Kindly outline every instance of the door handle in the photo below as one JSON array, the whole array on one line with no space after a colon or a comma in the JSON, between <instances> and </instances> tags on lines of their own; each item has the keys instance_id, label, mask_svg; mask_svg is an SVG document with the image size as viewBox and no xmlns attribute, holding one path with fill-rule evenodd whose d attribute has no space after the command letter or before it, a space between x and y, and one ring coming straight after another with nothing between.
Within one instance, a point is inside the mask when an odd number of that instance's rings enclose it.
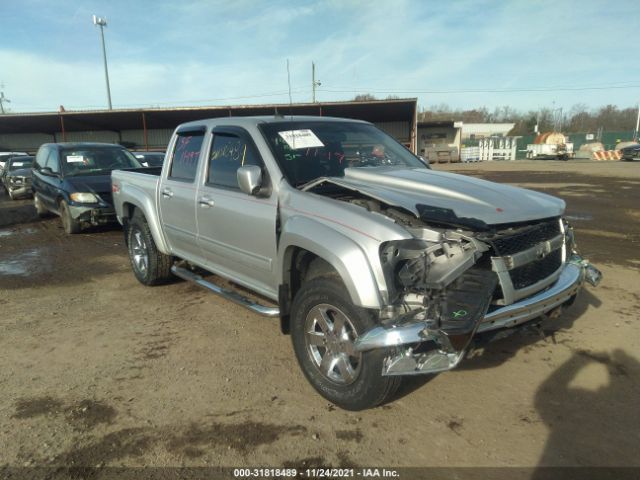
<instances>
[{"instance_id":1,"label":"door handle","mask_svg":"<svg viewBox=\"0 0 640 480\"><path fill-rule=\"evenodd\" d=\"M198 202L201 207L206 207L204 208L212 207L215 205L215 201L208 197L201 197Z\"/></svg>"},{"instance_id":2,"label":"door handle","mask_svg":"<svg viewBox=\"0 0 640 480\"><path fill-rule=\"evenodd\" d=\"M167 198L171 198L173 196L173 192L168 188L165 188L162 192L163 197Z\"/></svg>"}]
</instances>

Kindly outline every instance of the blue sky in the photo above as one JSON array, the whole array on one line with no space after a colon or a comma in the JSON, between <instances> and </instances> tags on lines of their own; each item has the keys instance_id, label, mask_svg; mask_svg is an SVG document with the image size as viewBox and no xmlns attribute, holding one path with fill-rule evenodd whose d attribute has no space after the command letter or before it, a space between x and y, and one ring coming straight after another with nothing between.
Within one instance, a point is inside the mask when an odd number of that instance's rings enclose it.
<instances>
[{"instance_id":1,"label":"blue sky","mask_svg":"<svg viewBox=\"0 0 640 480\"><path fill-rule=\"evenodd\" d=\"M578 102L594 107L610 103L623 107L635 105L640 99L639 39L640 35L640 0L591 1L551 0L472 1L348 0L299 1L209 0L137 1L3 0L0 36L0 80L15 112L57 110L60 104L68 109L105 108L106 98L99 30L91 24L93 13L106 17L109 26L105 29L113 107L224 105L288 102L286 62L289 58L294 102L311 101L311 62L315 60L318 79L323 83L316 94L319 101L345 100L366 92L379 96L418 97L420 107L444 103L454 108L509 106L525 110L554 106L569 108Z\"/></svg>"}]
</instances>

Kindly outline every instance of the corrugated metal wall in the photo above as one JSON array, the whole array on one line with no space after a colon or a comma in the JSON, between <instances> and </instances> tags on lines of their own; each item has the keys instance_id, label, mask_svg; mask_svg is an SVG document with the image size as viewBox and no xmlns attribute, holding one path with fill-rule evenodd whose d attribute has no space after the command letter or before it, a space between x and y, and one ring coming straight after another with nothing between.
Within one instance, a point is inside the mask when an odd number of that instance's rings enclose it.
<instances>
[{"instance_id":1,"label":"corrugated metal wall","mask_svg":"<svg viewBox=\"0 0 640 480\"><path fill-rule=\"evenodd\" d=\"M123 130L120 135L113 131L88 131L66 132L64 139L68 142L102 142L107 143L130 142L135 144L136 149L145 149L144 132L141 128L137 130ZM63 136L61 132L57 132L54 136L43 134L6 134L0 135L0 148L19 151L35 152L41 144L51 142L63 142ZM407 121L398 121L394 122L380 122L375 125L402 143L407 144L411 143L411 123ZM149 129L147 133L148 145L150 149L159 150L164 150L167 146L174 129Z\"/></svg>"},{"instance_id":2,"label":"corrugated metal wall","mask_svg":"<svg viewBox=\"0 0 640 480\"><path fill-rule=\"evenodd\" d=\"M396 139L400 142L405 144L411 142L411 123L408 121L397 121L395 122L381 122L375 123L375 126L382 130Z\"/></svg>"},{"instance_id":3,"label":"corrugated metal wall","mask_svg":"<svg viewBox=\"0 0 640 480\"><path fill-rule=\"evenodd\" d=\"M113 143L117 143L120 139L118 133L113 131L80 131L76 132L66 132L65 137L65 142L92 142ZM61 141L62 137L61 132L55 136Z\"/></svg>"},{"instance_id":4,"label":"corrugated metal wall","mask_svg":"<svg viewBox=\"0 0 640 480\"><path fill-rule=\"evenodd\" d=\"M151 129L147 131L147 138L149 149L166 149L174 129ZM122 130L122 142L132 142L136 144L138 148L145 148L144 134L144 130L140 129L141 130Z\"/></svg>"},{"instance_id":5,"label":"corrugated metal wall","mask_svg":"<svg viewBox=\"0 0 640 480\"><path fill-rule=\"evenodd\" d=\"M144 149L145 145L144 138L144 132L141 128L140 130L123 130L119 136L117 132L111 131L90 131L66 132L65 137L65 141L70 142L99 142L106 143L131 142L135 144L135 148ZM62 132L57 132L55 136L44 134L4 134L0 135L0 150L13 151L26 151L31 153L36 151L42 143L59 142L63 142L63 137ZM165 150L173 132L173 129L156 129L147 131L148 145L150 149L159 150Z\"/></svg>"},{"instance_id":6,"label":"corrugated metal wall","mask_svg":"<svg viewBox=\"0 0 640 480\"><path fill-rule=\"evenodd\" d=\"M55 141L52 135L33 133L29 134L4 134L0 135L0 150L17 151L35 152L41 144Z\"/></svg>"}]
</instances>

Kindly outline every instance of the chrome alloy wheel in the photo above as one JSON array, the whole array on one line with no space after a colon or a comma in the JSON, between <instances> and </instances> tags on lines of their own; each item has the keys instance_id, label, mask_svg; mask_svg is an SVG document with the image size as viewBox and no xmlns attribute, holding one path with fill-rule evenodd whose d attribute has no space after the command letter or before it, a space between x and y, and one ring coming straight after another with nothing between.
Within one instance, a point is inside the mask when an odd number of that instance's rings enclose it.
<instances>
[{"instance_id":1,"label":"chrome alloy wheel","mask_svg":"<svg viewBox=\"0 0 640 480\"><path fill-rule=\"evenodd\" d=\"M305 320L305 336L308 353L313 363L326 378L338 384L347 385L353 383L357 378L361 367L362 353L354 350L354 342L357 337L357 333L348 317L340 309L328 304L318 304L310 310Z\"/></svg>"},{"instance_id":2,"label":"chrome alloy wheel","mask_svg":"<svg viewBox=\"0 0 640 480\"><path fill-rule=\"evenodd\" d=\"M131 250L132 254L132 258L134 266L142 275L146 275L149 263L149 256L146 243L145 242L142 233L138 228L133 232Z\"/></svg>"}]
</instances>

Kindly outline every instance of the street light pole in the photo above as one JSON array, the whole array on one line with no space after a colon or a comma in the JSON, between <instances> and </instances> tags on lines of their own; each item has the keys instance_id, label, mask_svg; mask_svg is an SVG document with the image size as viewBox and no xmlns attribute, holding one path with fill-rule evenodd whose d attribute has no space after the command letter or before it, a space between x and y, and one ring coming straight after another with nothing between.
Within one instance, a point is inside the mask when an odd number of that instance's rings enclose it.
<instances>
[{"instance_id":1,"label":"street light pole","mask_svg":"<svg viewBox=\"0 0 640 480\"><path fill-rule=\"evenodd\" d=\"M105 18L99 17L93 14L93 21L94 25L100 27L101 37L103 56L105 75L107 91L108 103L108 109L111 110L112 109L112 105L110 89L108 70L105 44L103 28L107 26L107 22Z\"/></svg>"}]
</instances>

